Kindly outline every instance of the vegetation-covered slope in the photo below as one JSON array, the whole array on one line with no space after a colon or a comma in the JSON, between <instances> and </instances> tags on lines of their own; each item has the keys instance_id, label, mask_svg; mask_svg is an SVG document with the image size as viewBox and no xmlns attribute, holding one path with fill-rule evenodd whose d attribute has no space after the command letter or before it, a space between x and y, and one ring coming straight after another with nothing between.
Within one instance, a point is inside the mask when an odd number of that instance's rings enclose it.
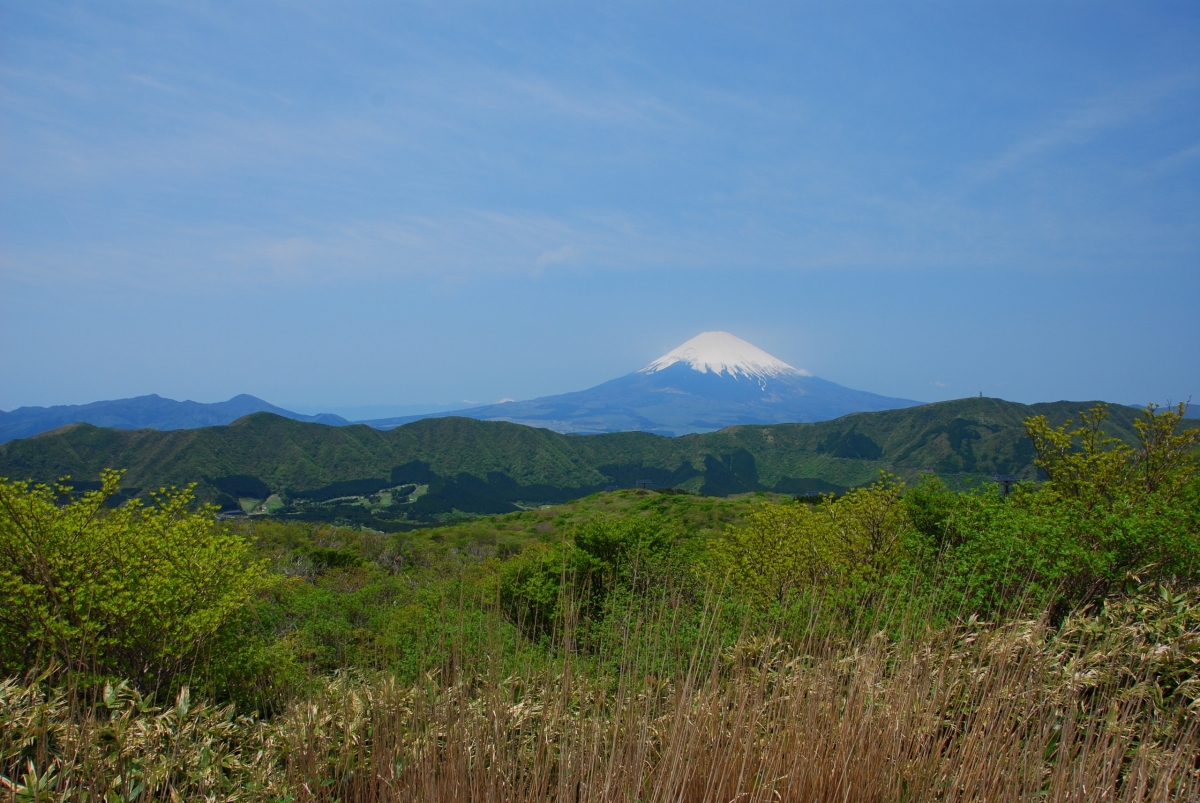
<instances>
[{"instance_id":1,"label":"vegetation-covered slope","mask_svg":"<svg viewBox=\"0 0 1200 803\"><path fill-rule=\"evenodd\" d=\"M226 426L169 432L110 430L79 424L0 446L0 476L46 482L69 475L77 488L93 486L103 468L124 468L127 493L198 482L198 496L234 511L287 513L305 519L340 520L389 530L463 513L494 513L577 498L611 486L630 487L640 482L716 495L762 490L791 494L837 491L872 481L882 469L913 480L920 473L939 473L953 484L998 473L1033 478L1032 447L1023 429L1024 418L1041 414L1057 425L1094 402L1061 402L1028 406L996 399L973 398L892 411L856 414L821 423L731 427L718 432L670 438L635 432L580 436L512 424L454 417L422 420L387 432L361 425L334 427L294 421L266 413L253 414ZM1106 428L1129 442L1136 410L1114 405Z\"/></svg>"},{"instance_id":2,"label":"vegetation-covered slope","mask_svg":"<svg viewBox=\"0 0 1200 803\"><path fill-rule=\"evenodd\" d=\"M1167 802L1200 800L1197 665L1200 660L1200 430L1178 433L1178 413L1143 417L1136 449L1104 436L1104 413L1091 411L1080 427L1056 429L1040 417L1024 422L1046 482L1021 484L1010 494L953 491L934 478L908 488L890 478L815 502L761 492L723 497L638 489L593 494L572 502L403 533L256 517L223 523L183 492L112 508L117 473L103 473L103 490L65 501L53 488L0 481L0 786L12 800L444 801L810 801L1080 800ZM849 425L821 454L874 438Z\"/></svg>"}]
</instances>

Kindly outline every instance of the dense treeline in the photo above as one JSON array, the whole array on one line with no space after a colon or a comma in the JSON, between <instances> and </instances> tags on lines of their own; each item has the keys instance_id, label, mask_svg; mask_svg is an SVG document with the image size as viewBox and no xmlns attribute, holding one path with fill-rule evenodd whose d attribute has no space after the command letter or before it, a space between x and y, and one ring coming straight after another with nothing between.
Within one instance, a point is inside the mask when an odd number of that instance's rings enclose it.
<instances>
[{"instance_id":1,"label":"dense treeline","mask_svg":"<svg viewBox=\"0 0 1200 803\"><path fill-rule=\"evenodd\" d=\"M1035 480L1034 451L1022 422L1041 414L1056 426L1088 405L1060 402L1028 406L996 399L970 398L882 412L856 414L820 423L730 427L717 432L672 438L637 432L571 436L526 426L461 418L427 419L384 432L365 426L330 427L258 413L226 426L168 432L107 430L79 424L29 439L0 445L0 475L49 483L69 475L76 491L99 489L102 470L116 465L125 469L121 496L136 496L161 487L194 483L198 500L219 504L224 511L266 514L295 520L324 521L391 532L444 523L464 515L506 513L543 504L561 504L611 487L632 488L645 483L717 496L764 491L795 495L834 492L871 484L883 469L914 485L923 472L935 472L956 489L999 473ZM1136 443L1133 408L1113 407L1105 429L1131 445ZM416 495L398 493L408 483L422 488Z\"/></svg>"},{"instance_id":2,"label":"dense treeline","mask_svg":"<svg viewBox=\"0 0 1200 803\"><path fill-rule=\"evenodd\" d=\"M0 692L0 772L13 795L33 796L38 783L64 799L187 796L318 799L735 799L1069 799L1084 781L1113 799L1185 799L1199 791L1200 513L1197 430L1179 430L1182 410L1148 411L1135 423L1136 445L1104 435L1106 411L1098 406L1060 427L1035 416L1025 426L1045 482L955 492L931 477L910 488L891 474L842 495L798 500L759 492L727 499L645 491L602 493L561 507L482 518L434 530L389 534L315 523L219 522L183 489L109 508L121 475L108 471L101 487L77 497L67 488L0 483L0 670L12 679ZM112 748L118 730L131 747Z\"/></svg>"}]
</instances>

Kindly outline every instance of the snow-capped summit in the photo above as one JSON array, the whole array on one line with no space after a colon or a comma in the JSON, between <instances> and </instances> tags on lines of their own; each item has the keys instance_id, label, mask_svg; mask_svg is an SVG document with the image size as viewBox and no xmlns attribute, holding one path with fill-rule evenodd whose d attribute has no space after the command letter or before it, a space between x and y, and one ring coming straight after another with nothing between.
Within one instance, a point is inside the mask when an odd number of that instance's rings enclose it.
<instances>
[{"instance_id":1,"label":"snow-capped summit","mask_svg":"<svg viewBox=\"0 0 1200 803\"><path fill-rule=\"evenodd\" d=\"M642 369L582 391L456 411L447 415L511 422L579 434L636 430L671 435L711 431L734 425L823 421L856 412L894 409L918 403L850 389L800 370L727 332L713 331L698 335ZM416 417L365 422L383 429L406 423Z\"/></svg>"},{"instance_id":2,"label":"snow-capped summit","mask_svg":"<svg viewBox=\"0 0 1200 803\"><path fill-rule=\"evenodd\" d=\"M644 374L652 374L678 363L685 363L694 370L702 373L727 374L735 379L739 374L749 378L762 378L788 375L812 376L809 371L795 368L742 339L724 331L702 332L665 355L657 359L638 372Z\"/></svg>"}]
</instances>

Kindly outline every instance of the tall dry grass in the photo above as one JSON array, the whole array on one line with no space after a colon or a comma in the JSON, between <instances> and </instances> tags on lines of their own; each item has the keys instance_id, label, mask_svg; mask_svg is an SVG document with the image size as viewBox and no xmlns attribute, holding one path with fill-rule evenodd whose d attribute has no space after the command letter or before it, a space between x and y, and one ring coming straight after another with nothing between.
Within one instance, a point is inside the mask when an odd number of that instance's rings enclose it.
<instances>
[{"instance_id":1,"label":"tall dry grass","mask_svg":"<svg viewBox=\"0 0 1200 803\"><path fill-rule=\"evenodd\" d=\"M0 749L9 800L234 799L317 801L739 801L1200 801L1200 734L1194 709L1163 699L1153 645L1140 653L1126 629L1053 629L1042 619L992 626L976 623L925 633L915 624L902 640L862 627L860 635L820 636L790 646L772 637L748 638L723 648L705 626L683 673L660 673L677 625L666 610L622 623L594 661L564 649L562 661L500 676L501 660L456 661L405 687L388 678L338 677L270 723L237 718L229 711L204 706L153 708L129 692L111 693L108 704L72 713L67 697L41 697L30 685L0 685ZM31 760L42 787L21 780L23 762ZM486 656L500 641L473 645L473 654Z\"/></svg>"}]
</instances>

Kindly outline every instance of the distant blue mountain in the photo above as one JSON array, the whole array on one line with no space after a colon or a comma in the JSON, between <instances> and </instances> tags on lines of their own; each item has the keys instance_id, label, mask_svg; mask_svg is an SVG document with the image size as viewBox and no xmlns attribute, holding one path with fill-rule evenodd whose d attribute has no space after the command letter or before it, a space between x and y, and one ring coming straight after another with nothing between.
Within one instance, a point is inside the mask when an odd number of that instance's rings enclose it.
<instances>
[{"instance_id":1,"label":"distant blue mountain","mask_svg":"<svg viewBox=\"0 0 1200 803\"><path fill-rule=\"evenodd\" d=\"M857 412L871 412L915 406L922 402L883 396L838 385L791 366L739 338L724 332L705 332L638 371L587 390L530 400L433 413L360 421L378 429L390 429L416 420L454 416L516 423L568 433L586 434L627 431L641 431L670 436L712 431L735 425L821 422ZM280 408L245 393L224 402L210 404L171 400L155 395L69 406L27 407L0 413L0 444L80 422L107 428L173 430L225 425L251 413L268 412L293 420L342 426L352 422L333 414L304 415Z\"/></svg>"},{"instance_id":2,"label":"distant blue mountain","mask_svg":"<svg viewBox=\"0 0 1200 803\"><path fill-rule=\"evenodd\" d=\"M82 422L114 429L141 429L176 430L228 424L246 415L265 411L295 420L341 426L350 423L342 417L330 414L302 415L275 406L253 396L242 394L223 402L207 404L190 401L177 401L153 394L134 398L94 402L88 404L45 407L22 407L10 412L0 411L0 443L31 436L69 424Z\"/></svg>"},{"instance_id":3,"label":"distant blue mountain","mask_svg":"<svg viewBox=\"0 0 1200 803\"><path fill-rule=\"evenodd\" d=\"M711 431L734 425L819 422L858 412L870 412L914 406L922 403L847 388L786 364L749 343L725 332L707 332L696 337L638 371L584 391L429 415L399 417L362 422L384 430L424 418L454 416L518 423L568 433L584 434L636 430L665 435L678 435Z\"/></svg>"}]
</instances>

